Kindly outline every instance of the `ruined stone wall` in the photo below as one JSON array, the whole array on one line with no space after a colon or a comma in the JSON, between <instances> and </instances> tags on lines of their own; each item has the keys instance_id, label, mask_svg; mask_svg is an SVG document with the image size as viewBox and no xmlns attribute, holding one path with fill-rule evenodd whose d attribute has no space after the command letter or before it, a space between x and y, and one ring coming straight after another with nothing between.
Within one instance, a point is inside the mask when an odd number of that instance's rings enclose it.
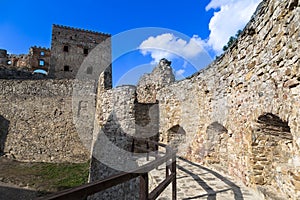
<instances>
[{"instance_id":1,"label":"ruined stone wall","mask_svg":"<svg viewBox=\"0 0 300 200\"><path fill-rule=\"evenodd\" d=\"M27 54L19 54L21 55L10 54L7 59L7 67L11 68L12 67L17 68L30 69L30 56Z\"/></svg>"},{"instance_id":2,"label":"ruined stone wall","mask_svg":"<svg viewBox=\"0 0 300 200\"><path fill-rule=\"evenodd\" d=\"M91 95L95 97L95 83L83 83L74 84L74 80L0 80L0 126L5 128L1 132L0 140L1 142L0 149L2 153L22 161L53 162L84 162L88 160L90 155L90 150L81 142L90 139L85 137L87 133L78 133L75 124L79 121L74 121L74 113L83 116L85 111L89 112L89 106L95 107L95 104L86 104L83 109L76 104L72 105L73 91L74 87L79 91L85 91L85 96ZM92 128L89 133L91 141L92 132Z\"/></svg>"},{"instance_id":3,"label":"ruined stone wall","mask_svg":"<svg viewBox=\"0 0 300 200\"><path fill-rule=\"evenodd\" d=\"M30 47L29 52L28 54L22 54L18 55L12 54L8 55L6 50L0 50L0 63L1 67L6 67L7 69L16 70L24 70L32 72L33 71L37 69L41 69L46 71L47 72L49 68L50 64L50 55L51 57L50 49L39 47L33 46L35 47Z\"/></svg>"},{"instance_id":4,"label":"ruined stone wall","mask_svg":"<svg viewBox=\"0 0 300 200\"><path fill-rule=\"evenodd\" d=\"M96 104L96 92L100 93L112 87L111 68L111 46L110 35L62 26L54 25L52 35L52 50L35 46L30 48L28 55L7 55L6 50L1 51L1 60L4 64L0 65L1 92L0 97L1 101L0 116L3 121L0 125L4 127L0 136L0 155L4 154L14 157L19 160L26 161L67 162L80 162L85 161L90 158L90 153L94 123ZM50 76L31 73L36 69L50 70ZM66 70L60 71L60 67L74 63L75 70ZM53 70L59 69L57 78L66 78L63 80L55 80ZM66 52L64 46L68 47ZM49 69L51 60L51 68ZM90 59L83 59L87 57Z\"/></svg>"},{"instance_id":5,"label":"ruined stone wall","mask_svg":"<svg viewBox=\"0 0 300 200\"><path fill-rule=\"evenodd\" d=\"M143 156L143 150L137 148L133 150L135 154L131 153L133 141L134 140L135 147L141 147L145 149L146 147L145 139L149 139L158 141L159 119L158 105L155 103L139 103L137 100L136 86L122 86L105 91L101 93L98 91L95 126L93 140L91 169L90 174L90 181L107 178L109 176L117 174L125 171L126 172L136 169L139 165L138 159ZM134 179L126 183L122 184L101 193L94 195L90 199L138 199L139 188L138 187L139 179ZM154 150L154 145L148 146Z\"/></svg>"},{"instance_id":6,"label":"ruined stone wall","mask_svg":"<svg viewBox=\"0 0 300 200\"><path fill-rule=\"evenodd\" d=\"M266 194L272 196L269 188L276 190L274 194L296 199L300 197L300 142L300 58L300 29L298 21L300 20L300 2L293 0L289 1L267 0L260 4L254 16L248 24L237 42L219 59L206 68L190 78L161 89L158 95L160 115L160 124L161 140L167 142L174 138L174 130L180 130L185 132L185 136L179 136L181 141L179 154L193 160L208 164L217 164L224 168L228 173L237 177L247 184L255 186ZM264 124L259 119L267 117L270 123Z\"/></svg>"},{"instance_id":7,"label":"ruined stone wall","mask_svg":"<svg viewBox=\"0 0 300 200\"><path fill-rule=\"evenodd\" d=\"M51 54L50 49L46 48L38 47L34 46L29 49L30 63L31 70L33 71L37 69L41 69L46 71L47 72L48 72L50 65L50 60Z\"/></svg>"},{"instance_id":8,"label":"ruined stone wall","mask_svg":"<svg viewBox=\"0 0 300 200\"><path fill-rule=\"evenodd\" d=\"M157 94L161 88L162 88L174 82L175 81L175 77L170 66L171 62L166 59L163 58L153 70L150 74L146 74L142 76L137 85L137 101L140 103L156 103L157 99Z\"/></svg>"},{"instance_id":9,"label":"ruined stone wall","mask_svg":"<svg viewBox=\"0 0 300 200\"><path fill-rule=\"evenodd\" d=\"M75 78L78 71L82 63L89 53L98 45L108 39L110 39L110 35L79 29L63 26L53 25L52 30L51 55L51 65L50 74L58 78ZM101 55L102 59L111 61L111 46L110 41L101 48L105 48L106 54ZM91 66L95 70L98 66ZM93 73L93 70L89 70L89 73Z\"/></svg>"},{"instance_id":10,"label":"ruined stone wall","mask_svg":"<svg viewBox=\"0 0 300 200\"><path fill-rule=\"evenodd\" d=\"M38 79L47 79L48 77L46 75L38 73L33 73L25 69L20 68L16 68L8 67L5 65L1 65L0 63L0 79L5 79L10 80L14 79L23 80L27 79L31 80Z\"/></svg>"},{"instance_id":11,"label":"ruined stone wall","mask_svg":"<svg viewBox=\"0 0 300 200\"><path fill-rule=\"evenodd\" d=\"M107 178L107 177L118 174L129 169L137 166L137 164L134 160L130 160L131 155L130 151L131 151L132 138L135 134L135 115L134 110L136 97L135 86L124 86L105 91L104 93L98 95L97 102L96 116L92 152L92 159L90 173L90 182ZM134 179L126 183L118 185L103 192L94 195L89 199L134 199L138 199L138 179Z\"/></svg>"}]
</instances>

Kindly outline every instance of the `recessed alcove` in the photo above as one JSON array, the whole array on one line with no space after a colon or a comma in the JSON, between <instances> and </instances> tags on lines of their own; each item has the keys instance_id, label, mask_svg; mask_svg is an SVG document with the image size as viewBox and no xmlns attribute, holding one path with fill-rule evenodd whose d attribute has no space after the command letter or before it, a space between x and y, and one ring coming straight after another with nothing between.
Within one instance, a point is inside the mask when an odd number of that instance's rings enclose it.
<instances>
[{"instance_id":1,"label":"recessed alcove","mask_svg":"<svg viewBox=\"0 0 300 200\"><path fill-rule=\"evenodd\" d=\"M288 159L292 157L292 142L293 138L288 122L283 120L278 116L274 114L270 113L264 113L257 118L256 125L252 132L252 182L259 185L278 185L283 184L282 167L286 166L288 162Z\"/></svg>"}]
</instances>

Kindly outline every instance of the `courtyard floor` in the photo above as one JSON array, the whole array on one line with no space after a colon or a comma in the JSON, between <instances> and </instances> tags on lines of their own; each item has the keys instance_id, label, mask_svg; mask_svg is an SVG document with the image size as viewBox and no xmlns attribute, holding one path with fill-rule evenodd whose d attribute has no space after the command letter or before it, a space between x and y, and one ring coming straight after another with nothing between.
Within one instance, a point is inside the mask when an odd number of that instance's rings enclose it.
<instances>
[{"instance_id":1,"label":"courtyard floor","mask_svg":"<svg viewBox=\"0 0 300 200\"><path fill-rule=\"evenodd\" d=\"M259 200L264 198L252 189L245 186L243 184L233 180L233 179L222 174L221 173L200 165L196 163L191 162L181 158L177 158L177 199L182 200L198 199L215 200ZM158 169L151 172L151 180L152 184L156 185L162 181L165 176L165 166L161 165ZM169 185L163 193L159 196L158 200L167 200L171 199L171 185Z\"/></svg>"}]
</instances>

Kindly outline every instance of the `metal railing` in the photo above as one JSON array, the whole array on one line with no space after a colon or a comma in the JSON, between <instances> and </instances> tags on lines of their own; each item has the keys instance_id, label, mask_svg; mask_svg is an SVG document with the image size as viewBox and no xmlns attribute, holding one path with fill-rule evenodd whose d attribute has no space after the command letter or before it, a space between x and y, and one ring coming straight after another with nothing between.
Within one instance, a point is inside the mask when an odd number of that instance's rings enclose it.
<instances>
[{"instance_id":1,"label":"metal railing","mask_svg":"<svg viewBox=\"0 0 300 200\"><path fill-rule=\"evenodd\" d=\"M131 172L126 172L120 173L116 175L111 176L103 180L99 180L70 189L61 191L50 195L38 198L37 200L81 200L85 199L89 196L125 182L135 178L139 177L139 200L155 200L166 188L172 182L172 200L176 200L176 151L171 148L171 147L164 144L149 140L145 140L146 148L136 147L135 144L135 140L133 140L132 145L132 153L136 148L147 152L147 159L149 162L149 155L154 155L155 158L156 159L139 167ZM148 181L149 172L156 168L165 163L166 165L166 174L165 178L156 188L149 192L149 179ZM158 147L160 146L166 149L165 153L162 157L158 153ZM149 147L149 143L154 144L157 149L155 152L152 152Z\"/></svg>"}]
</instances>

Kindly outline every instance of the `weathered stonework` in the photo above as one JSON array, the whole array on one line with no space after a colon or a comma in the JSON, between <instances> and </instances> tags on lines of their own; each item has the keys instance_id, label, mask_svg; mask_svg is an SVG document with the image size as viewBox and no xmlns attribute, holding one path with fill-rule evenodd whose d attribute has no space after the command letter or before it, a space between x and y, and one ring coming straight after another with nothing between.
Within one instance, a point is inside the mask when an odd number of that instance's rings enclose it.
<instances>
[{"instance_id":1,"label":"weathered stonework","mask_svg":"<svg viewBox=\"0 0 300 200\"><path fill-rule=\"evenodd\" d=\"M157 94L161 88L170 84L174 82L175 81L175 77L170 66L171 62L165 59L161 59L159 64L153 69L152 73L143 75L143 76L139 81L137 87L137 98L138 102L143 103L156 103L157 99Z\"/></svg>"},{"instance_id":2,"label":"weathered stonework","mask_svg":"<svg viewBox=\"0 0 300 200\"><path fill-rule=\"evenodd\" d=\"M132 149L133 140L136 147L146 148L146 144L141 140L149 139L158 141L158 132L159 128L158 123L158 105L155 103L139 103L137 100L136 86L122 86L110 90L106 90L102 93L98 93L97 100L96 119L93 140L91 169L90 172L90 181L107 178L106 177L117 174L124 171L130 171L136 169L138 166L138 157L134 158L131 153ZM138 199L139 191L138 187L139 179L134 179L126 183L121 184L98 194L93 195L90 199L112 199L116 200L129 199ZM134 153L143 153L142 150L135 149ZM150 148L154 150L154 145L150 145Z\"/></svg>"},{"instance_id":3,"label":"weathered stonework","mask_svg":"<svg viewBox=\"0 0 300 200\"><path fill-rule=\"evenodd\" d=\"M53 36L58 38L53 38L53 56L49 49L34 46L30 48L28 55L8 55L5 50L1 50L0 60L2 64L0 66L1 91L0 96L1 105L0 112L0 126L4 128L0 131L0 154L12 157L22 161L53 162L84 162L90 159L90 153L94 123L96 99L96 93L104 91L112 87L111 72L111 46L110 35L103 34L73 28L54 25ZM52 58L56 61L61 61L68 64L68 60L63 59L71 57L77 57L76 61L72 60L76 65L76 70L71 73L58 71L58 78L66 78L62 80L53 79L55 70L58 66L54 65L62 63L52 63L53 70L49 69ZM63 53L55 50L61 43L70 45L71 51L62 59ZM42 74L32 73L35 69L41 69L53 73L47 76ZM81 51L79 57L78 52L72 51L78 47ZM81 47L89 47L86 53ZM100 54L103 59L97 59ZM94 36L95 42L91 43Z\"/></svg>"},{"instance_id":4,"label":"weathered stonework","mask_svg":"<svg viewBox=\"0 0 300 200\"><path fill-rule=\"evenodd\" d=\"M132 164L126 159L130 156L125 152L130 153L131 150L132 138L135 134L135 116L134 111L136 95L134 86L123 86L125 87L120 87L110 90L98 95L97 104L95 126L93 139L92 156L90 175L90 182L100 179L104 179L111 175L115 175L123 171L126 171L126 166L127 166L127 170L133 166L128 166ZM133 180L119 185L100 193L93 195L90 199L133 199L138 199L138 179ZM134 161L132 165L136 165Z\"/></svg>"},{"instance_id":5,"label":"weathered stonework","mask_svg":"<svg viewBox=\"0 0 300 200\"><path fill-rule=\"evenodd\" d=\"M300 159L300 105L299 101L300 89L300 70L299 50L300 34L298 21L300 20L300 2L292 0L285 2L274 0L266 0L259 5L256 12L235 44L220 58L203 70L189 78L172 84L172 68L161 68L161 64L150 74L143 76L138 85L136 101L140 103L159 103L159 123L160 141L174 145L178 149L180 155L194 161L220 168L226 169L227 173L258 189L268 198L298 199L300 195L299 185ZM114 108L114 112L122 116L118 122L125 127L133 127L133 122L142 116L132 116L131 108L123 105L133 105L133 95L129 100L125 96L117 95L118 103L122 97L122 103ZM113 109L106 109L113 99L98 95L97 119L100 127L105 125L106 118ZM112 95L114 91L106 91ZM168 76L159 76L166 73ZM121 113L127 113L125 117Z\"/></svg>"},{"instance_id":6,"label":"weathered stonework","mask_svg":"<svg viewBox=\"0 0 300 200\"><path fill-rule=\"evenodd\" d=\"M6 140L2 140L1 145L4 146L3 153L9 156L23 161L64 162L84 162L88 160L90 155L89 150L84 146L73 121L72 96L74 80L64 80L60 81L56 80L1 80L0 88L0 112L4 122L1 119L1 123L7 124L5 131L0 136ZM86 84L84 90L94 90L92 83L89 89Z\"/></svg>"},{"instance_id":7,"label":"weathered stonework","mask_svg":"<svg viewBox=\"0 0 300 200\"><path fill-rule=\"evenodd\" d=\"M52 30L51 55L51 62L50 73L56 78L75 78L80 67L84 60L87 56L96 46L100 44L106 40L110 41L102 48L107 48L108 55L102 55L105 60L111 57L110 35L96 32L79 29L63 26L57 25L53 25ZM91 68L87 69L87 73L92 74L97 66L91 66ZM109 68L109 65L105 67Z\"/></svg>"},{"instance_id":8,"label":"weathered stonework","mask_svg":"<svg viewBox=\"0 0 300 200\"><path fill-rule=\"evenodd\" d=\"M45 70L47 72L49 71L50 65L50 60L51 54L50 49L39 47L33 46L35 47L31 47L29 51L29 56L30 58L29 65L32 71L39 69Z\"/></svg>"},{"instance_id":9,"label":"weathered stonework","mask_svg":"<svg viewBox=\"0 0 300 200\"><path fill-rule=\"evenodd\" d=\"M16 55L12 54L7 54L7 50L0 50L0 65L7 68L8 69L14 69L25 70L31 72L35 70L40 69L44 70L48 72L50 64L50 58L51 54L50 53L50 49L39 47L34 46L29 48L29 53L27 54Z\"/></svg>"},{"instance_id":10,"label":"weathered stonework","mask_svg":"<svg viewBox=\"0 0 300 200\"><path fill-rule=\"evenodd\" d=\"M300 2L296 0L283 1L275 0L265 0L261 4L237 41L228 51L205 69L187 79L174 83L174 76L168 62L161 63L152 73L143 77L136 88L131 85L108 90L111 86L111 71L107 71L100 76L97 89L96 81L79 90L83 92L80 97L90 94L89 101L85 102L80 99L75 103L75 108L71 107L72 80L1 80L0 109L0 154L7 154L23 160L50 161L80 161L87 158L88 154L80 143L72 119L74 108L79 117L91 112L92 108L96 106L94 129L83 127L89 132L93 131L92 160L90 180L102 179L122 171L112 166L119 166L121 162L129 167L136 166L136 162L124 162L123 154L107 154L116 146L124 150L124 155L130 151L130 145L134 137L159 133L161 141L175 146L179 151L179 155L204 164L225 169L227 173L258 189L265 194L267 198L300 199L300 61L299 57L300 53ZM77 62L84 61L85 47L90 48L108 38L108 35L88 33L93 40L87 41L83 34L73 35L82 31L54 25L52 55L54 59L53 73L58 78L74 78L80 66ZM137 199L137 179L95 195L95 199ZM88 66L82 71L88 75L95 69ZM108 56L110 50L110 44L103 46ZM90 119L81 124L92 124ZM105 59L106 65L110 60L110 56ZM106 158L108 163L98 162ZM67 49L71 52L60 53ZM148 115L153 109L155 114ZM86 137L86 141L92 140Z\"/></svg>"},{"instance_id":11,"label":"weathered stonework","mask_svg":"<svg viewBox=\"0 0 300 200\"><path fill-rule=\"evenodd\" d=\"M298 175L300 171L300 105L299 101L300 89L300 33L299 29L300 11L300 3L296 1L290 1L266 0L260 4L255 14L236 43L219 59L206 68L190 78L165 87L159 91L157 99L159 101L161 141L168 142L168 134L177 126L181 127L186 133L185 140L181 143L180 154L190 159L207 164L217 164L227 169L228 173L238 178L248 185L256 186L259 190L263 191L272 198L271 189L276 190L273 194L287 198L298 199L300 196ZM268 123L263 124L261 119L267 116L273 116L266 119Z\"/></svg>"}]
</instances>

